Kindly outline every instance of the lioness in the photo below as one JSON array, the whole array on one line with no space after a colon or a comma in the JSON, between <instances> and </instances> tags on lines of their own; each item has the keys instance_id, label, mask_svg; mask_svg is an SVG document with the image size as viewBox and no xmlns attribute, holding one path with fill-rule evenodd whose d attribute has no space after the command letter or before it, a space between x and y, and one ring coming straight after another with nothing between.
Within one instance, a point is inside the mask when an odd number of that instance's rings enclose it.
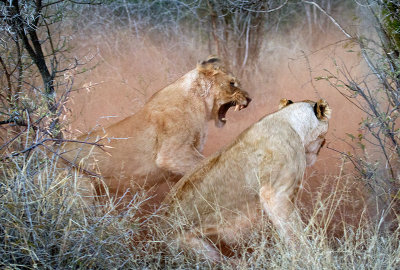
<instances>
[{"instance_id":1,"label":"lioness","mask_svg":"<svg viewBox=\"0 0 400 270\"><path fill-rule=\"evenodd\" d=\"M226 122L225 115L230 107L235 106L235 110L240 110L246 107L251 100L247 92L241 90L237 79L226 71L220 59L216 57L211 57L197 65L195 69L189 72L170 85L155 93L141 109L135 114L126 118L121 121L106 128L81 136L76 140L88 142L87 144L77 143L66 143L61 158L68 163L78 165L86 172L101 175L108 187L111 193L123 194L127 189L132 187L132 183L142 186L146 184L151 185L162 181L170 174L181 176L190 170L203 159L202 152L207 132L207 124L208 120L214 120L217 127L222 127ZM103 145L101 149L89 143L95 143Z\"/></svg>"},{"instance_id":2,"label":"lioness","mask_svg":"<svg viewBox=\"0 0 400 270\"><path fill-rule=\"evenodd\" d=\"M331 110L326 101L321 100L317 102L305 101L294 103L283 98L280 103L280 110L263 118L243 132L228 146L208 158L178 182L164 200L166 220L183 228L190 228L184 230L183 235L176 236L183 244L206 253L209 258L218 260L219 252L209 243L216 241L216 244L233 245L246 236L248 231L255 222L260 221L260 215L263 209L279 233L289 241L295 232L292 225L295 220L293 200L296 194L306 167L312 165L315 161L320 149L324 143L324 137L328 129L328 120L331 115Z\"/></svg>"}]
</instances>

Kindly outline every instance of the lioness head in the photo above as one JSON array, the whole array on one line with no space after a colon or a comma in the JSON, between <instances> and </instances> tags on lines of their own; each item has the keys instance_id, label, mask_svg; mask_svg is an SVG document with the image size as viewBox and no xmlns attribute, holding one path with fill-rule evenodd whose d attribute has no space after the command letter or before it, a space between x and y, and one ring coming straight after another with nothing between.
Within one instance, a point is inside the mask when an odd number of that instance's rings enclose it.
<instances>
[{"instance_id":1,"label":"lioness head","mask_svg":"<svg viewBox=\"0 0 400 270\"><path fill-rule=\"evenodd\" d=\"M211 85L210 94L212 94L214 98L211 113L211 119L214 119L216 127L222 127L226 122L226 114L230 107L235 107L235 111L247 107L251 100L248 93L240 89L240 85L238 79L224 69L225 68L220 59L214 56L210 56L208 59L199 63L197 67L198 71L211 81Z\"/></svg>"},{"instance_id":2,"label":"lioness head","mask_svg":"<svg viewBox=\"0 0 400 270\"><path fill-rule=\"evenodd\" d=\"M322 99L316 102L308 100L302 101L296 103L304 103L308 105L313 112L314 117L316 118L308 120L316 123L311 127L313 127L305 141L305 146L307 167L314 164L316 160L320 150L325 143L325 136L327 132L328 128L328 120L330 119L332 110L331 109L326 101ZM279 105L279 110L289 106L295 102L287 99L281 99Z\"/></svg>"}]
</instances>

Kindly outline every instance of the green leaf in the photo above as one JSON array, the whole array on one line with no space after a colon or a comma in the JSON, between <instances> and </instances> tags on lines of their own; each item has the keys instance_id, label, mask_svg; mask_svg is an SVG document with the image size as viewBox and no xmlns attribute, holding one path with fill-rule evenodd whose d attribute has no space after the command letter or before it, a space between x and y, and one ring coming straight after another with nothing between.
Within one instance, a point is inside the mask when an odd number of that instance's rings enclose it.
<instances>
[{"instance_id":1,"label":"green leaf","mask_svg":"<svg viewBox=\"0 0 400 270\"><path fill-rule=\"evenodd\" d=\"M355 138L355 136L353 134L347 133L346 134L347 136L351 138L352 142Z\"/></svg>"}]
</instances>

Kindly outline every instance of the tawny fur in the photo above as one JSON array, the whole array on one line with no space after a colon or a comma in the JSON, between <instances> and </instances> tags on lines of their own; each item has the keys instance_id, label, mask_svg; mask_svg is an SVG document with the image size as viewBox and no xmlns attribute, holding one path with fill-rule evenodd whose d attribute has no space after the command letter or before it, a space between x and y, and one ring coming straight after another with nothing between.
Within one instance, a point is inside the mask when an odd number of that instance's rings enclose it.
<instances>
[{"instance_id":1,"label":"tawny fur","mask_svg":"<svg viewBox=\"0 0 400 270\"><path fill-rule=\"evenodd\" d=\"M280 104L281 110L266 116L243 132L233 143L208 158L189 174L183 177L174 187L164 201L166 208L165 213L166 219L173 223L178 222L183 228L187 228L181 236L176 236L185 245L198 250L200 246L210 259L218 259L216 250L210 251L210 243L203 238L215 239L226 244L231 245L246 237L252 226L261 220L260 215L263 210L281 235L290 242L294 233L294 225L295 219L293 202L306 168L314 163L317 155L324 142L324 137L328 129L328 121L331 111L324 99L317 102L307 101L295 103L283 99Z\"/></svg>"},{"instance_id":2,"label":"tawny fur","mask_svg":"<svg viewBox=\"0 0 400 270\"><path fill-rule=\"evenodd\" d=\"M203 159L202 152L207 133L207 122L213 119L218 127L222 127L225 123L224 115L230 106L237 106L241 109L247 106L251 99L248 94L240 89L238 81L235 77L225 71L219 58L211 57L170 85L154 94L144 106L135 114L113 125L79 137L78 141L95 142L104 145L103 149L86 144L76 143L65 143L61 156L66 163L74 164L90 174L94 173L100 175L112 193L124 193L128 188L132 189L134 185L145 186L163 182L173 174L179 178L190 170ZM229 103L222 115L220 109L225 103Z\"/></svg>"}]
</instances>

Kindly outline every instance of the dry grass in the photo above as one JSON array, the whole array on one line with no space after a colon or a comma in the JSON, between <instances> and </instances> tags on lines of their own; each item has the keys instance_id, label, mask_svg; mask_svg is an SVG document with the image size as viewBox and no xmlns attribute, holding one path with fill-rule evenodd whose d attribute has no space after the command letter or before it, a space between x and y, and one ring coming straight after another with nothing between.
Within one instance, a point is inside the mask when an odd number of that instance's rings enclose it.
<instances>
[{"instance_id":1,"label":"dry grass","mask_svg":"<svg viewBox=\"0 0 400 270\"><path fill-rule=\"evenodd\" d=\"M240 268L273 269L392 269L400 267L400 227L391 232L383 232L379 227L383 224L362 222L357 225L347 224L345 220L340 224L343 234L339 237L330 235L327 224L331 222L335 213L346 198L340 190L332 191L329 196L319 196L305 222L305 230L299 237L300 243L297 249L291 249L280 240L267 221L255 230L248 241L244 242L235 249L232 257L224 259L222 263L214 263L204 260L202 254L184 252L167 236L179 229L179 225L171 231L162 230L157 220L157 213L144 219L136 217L137 212L146 197L144 193L138 194L124 211L114 211L119 203L108 199L103 206L96 203L88 203L88 198L83 197L79 187L79 176L57 168L55 159L47 159L43 152L37 150L27 159L19 158L2 164L0 184L0 220L0 265L10 267L7 269L35 269L94 268L98 269L135 268L174 268L189 269L218 267L224 269Z\"/></svg>"}]
</instances>

